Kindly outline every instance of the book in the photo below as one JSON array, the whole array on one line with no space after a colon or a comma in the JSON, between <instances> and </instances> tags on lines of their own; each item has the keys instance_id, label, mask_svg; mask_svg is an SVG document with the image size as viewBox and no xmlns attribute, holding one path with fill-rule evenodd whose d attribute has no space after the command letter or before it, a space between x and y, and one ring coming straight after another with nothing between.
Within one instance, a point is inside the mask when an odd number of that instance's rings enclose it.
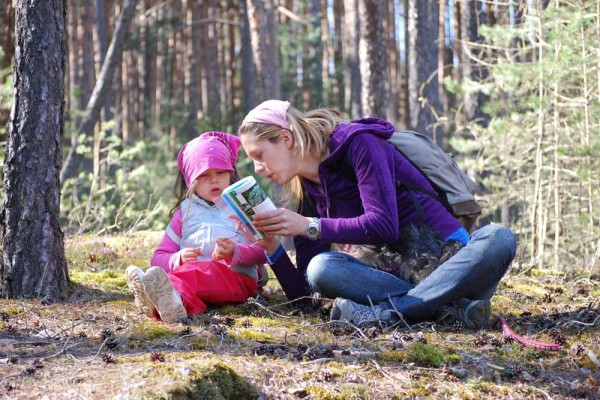
<instances>
[{"instance_id":1,"label":"book","mask_svg":"<svg viewBox=\"0 0 600 400\"><path fill-rule=\"evenodd\" d=\"M257 182L254 177L249 176L225 188L221 196L215 199L215 204L227 215L231 215L239 220L250 236L256 240L260 240L266 236L263 232L257 231L252 224L253 216L257 213L276 209L274 204Z\"/></svg>"}]
</instances>

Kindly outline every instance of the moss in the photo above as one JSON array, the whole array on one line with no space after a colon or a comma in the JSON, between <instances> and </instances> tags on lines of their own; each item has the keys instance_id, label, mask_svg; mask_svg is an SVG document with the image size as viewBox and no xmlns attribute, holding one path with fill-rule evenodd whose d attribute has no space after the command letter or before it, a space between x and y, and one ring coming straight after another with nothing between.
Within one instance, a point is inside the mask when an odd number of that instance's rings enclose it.
<instances>
[{"instance_id":1,"label":"moss","mask_svg":"<svg viewBox=\"0 0 600 400\"><path fill-rule=\"evenodd\" d=\"M233 335L242 339L247 339L259 341L264 342L271 342L269 343L275 342L275 338L271 335L264 333L248 329L241 329Z\"/></svg>"},{"instance_id":2,"label":"moss","mask_svg":"<svg viewBox=\"0 0 600 400\"><path fill-rule=\"evenodd\" d=\"M253 327L270 326L279 326L284 325L283 321L279 321L267 318L257 317L245 317L237 320L236 322L236 326L243 326L247 324Z\"/></svg>"},{"instance_id":3,"label":"moss","mask_svg":"<svg viewBox=\"0 0 600 400\"><path fill-rule=\"evenodd\" d=\"M132 332L130 339L135 340L151 340L162 337L168 336L172 336L177 334L176 330L168 325L163 323L159 321L152 320L148 320L142 322L135 326Z\"/></svg>"},{"instance_id":4,"label":"moss","mask_svg":"<svg viewBox=\"0 0 600 400\"><path fill-rule=\"evenodd\" d=\"M587 357L582 359L577 362L578 367L588 369L592 371L595 371L600 369L597 365L588 358Z\"/></svg>"},{"instance_id":5,"label":"moss","mask_svg":"<svg viewBox=\"0 0 600 400\"><path fill-rule=\"evenodd\" d=\"M208 343L206 337L198 336L195 336L187 338L184 339L185 343L189 344L191 350L203 350L207 348L208 347Z\"/></svg>"},{"instance_id":6,"label":"moss","mask_svg":"<svg viewBox=\"0 0 600 400\"><path fill-rule=\"evenodd\" d=\"M125 274L112 269L108 269L97 272L75 271L70 273L70 279L73 283L82 285L116 289L124 289L127 285Z\"/></svg>"},{"instance_id":7,"label":"moss","mask_svg":"<svg viewBox=\"0 0 600 400\"><path fill-rule=\"evenodd\" d=\"M0 310L1 312L6 313L9 317L13 317L24 311L23 308L17 305L10 305L6 307L1 309Z\"/></svg>"},{"instance_id":8,"label":"moss","mask_svg":"<svg viewBox=\"0 0 600 400\"><path fill-rule=\"evenodd\" d=\"M219 362L211 362L201 363L197 362L178 366L158 366L147 373L143 387L137 388L132 394L132 399L156 400L160 399L221 400L231 399L235 400L258 399L258 392L251 384L229 367Z\"/></svg>"},{"instance_id":9,"label":"moss","mask_svg":"<svg viewBox=\"0 0 600 400\"><path fill-rule=\"evenodd\" d=\"M307 392L311 399L320 400L346 400L363 399L368 398L367 394L368 394L367 388L363 385L355 384L344 384L339 387L338 392L332 392L321 386L308 387Z\"/></svg>"},{"instance_id":10,"label":"moss","mask_svg":"<svg viewBox=\"0 0 600 400\"><path fill-rule=\"evenodd\" d=\"M403 362L407 360L407 353L404 351L392 350L390 351L383 351L379 353L375 356L377 360L384 362L399 363Z\"/></svg>"},{"instance_id":11,"label":"moss","mask_svg":"<svg viewBox=\"0 0 600 400\"><path fill-rule=\"evenodd\" d=\"M441 351L434 347L430 345L418 342L410 345L407 349L408 360L426 366L439 368L446 359L445 355Z\"/></svg>"}]
</instances>

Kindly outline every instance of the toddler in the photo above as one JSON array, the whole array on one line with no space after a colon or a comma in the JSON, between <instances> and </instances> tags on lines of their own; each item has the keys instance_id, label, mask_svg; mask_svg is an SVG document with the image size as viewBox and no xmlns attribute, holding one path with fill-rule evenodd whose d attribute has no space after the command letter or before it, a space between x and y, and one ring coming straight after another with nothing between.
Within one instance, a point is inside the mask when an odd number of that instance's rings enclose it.
<instances>
[{"instance_id":1,"label":"toddler","mask_svg":"<svg viewBox=\"0 0 600 400\"><path fill-rule=\"evenodd\" d=\"M240 141L238 137L222 132L207 132L185 144L178 154L179 175L174 190L177 202L171 213L172 218L161 241L152 258L150 268L145 272L139 267L129 266L126 271L127 282L135 297L135 303L140 312L168 323L173 323L192 315L204 312L209 304L243 303L269 280L264 264L266 260L264 248L250 242L243 231L236 229L236 223L222 212L213 202L223 190L238 179L235 167Z\"/></svg>"}]
</instances>

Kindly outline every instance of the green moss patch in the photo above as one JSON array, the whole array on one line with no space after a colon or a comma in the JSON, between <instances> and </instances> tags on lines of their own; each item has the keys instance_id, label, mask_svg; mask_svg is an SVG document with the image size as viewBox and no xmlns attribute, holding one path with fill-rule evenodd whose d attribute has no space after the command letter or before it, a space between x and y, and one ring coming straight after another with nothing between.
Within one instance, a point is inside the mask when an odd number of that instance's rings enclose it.
<instances>
[{"instance_id":1,"label":"green moss patch","mask_svg":"<svg viewBox=\"0 0 600 400\"><path fill-rule=\"evenodd\" d=\"M155 400L162 399L179 399L202 400L206 399L217 400L244 400L257 399L259 395L255 387L231 368L219 362L210 362L202 363L201 362L178 365L162 365L151 369L145 373L143 386L136 388L132 394L133 399Z\"/></svg>"}]
</instances>

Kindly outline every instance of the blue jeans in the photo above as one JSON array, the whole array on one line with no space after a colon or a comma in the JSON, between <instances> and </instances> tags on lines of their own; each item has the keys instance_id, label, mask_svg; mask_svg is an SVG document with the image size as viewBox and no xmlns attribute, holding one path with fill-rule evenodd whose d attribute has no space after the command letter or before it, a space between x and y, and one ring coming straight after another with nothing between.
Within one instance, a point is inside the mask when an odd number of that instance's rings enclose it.
<instances>
[{"instance_id":1,"label":"blue jeans","mask_svg":"<svg viewBox=\"0 0 600 400\"><path fill-rule=\"evenodd\" d=\"M487 225L473 233L468 244L416 286L384 271L377 270L344 253L332 252L322 253L314 257L310 262L307 269L307 279L312 288L329 298L341 297L363 304L380 304L387 308L395 308L407 319L414 322L430 319L440 307L462 298L475 299L491 299L499 282L506 272L516 253L516 238L509 228L500 225Z\"/></svg>"}]
</instances>

